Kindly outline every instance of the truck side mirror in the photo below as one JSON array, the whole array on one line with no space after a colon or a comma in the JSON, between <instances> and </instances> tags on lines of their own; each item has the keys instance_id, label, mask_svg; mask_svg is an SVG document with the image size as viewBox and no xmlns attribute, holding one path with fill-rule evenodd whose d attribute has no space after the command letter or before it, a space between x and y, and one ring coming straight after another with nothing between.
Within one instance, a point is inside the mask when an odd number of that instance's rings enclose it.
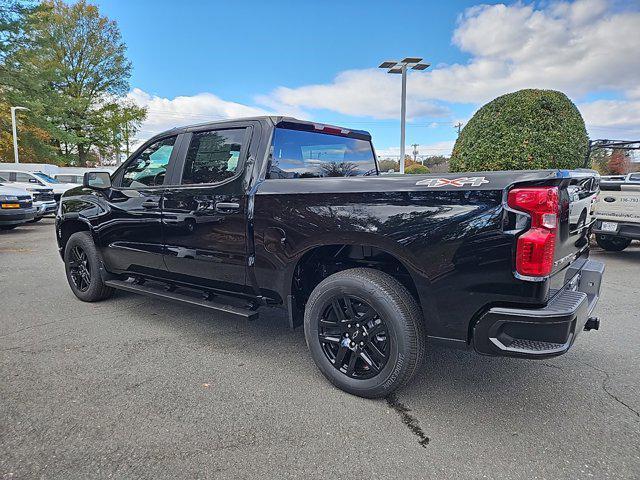
<instances>
[{"instance_id":1,"label":"truck side mirror","mask_svg":"<svg viewBox=\"0 0 640 480\"><path fill-rule=\"evenodd\" d=\"M111 180L109 172L86 172L83 177L83 186L96 189L107 189L111 187Z\"/></svg>"}]
</instances>

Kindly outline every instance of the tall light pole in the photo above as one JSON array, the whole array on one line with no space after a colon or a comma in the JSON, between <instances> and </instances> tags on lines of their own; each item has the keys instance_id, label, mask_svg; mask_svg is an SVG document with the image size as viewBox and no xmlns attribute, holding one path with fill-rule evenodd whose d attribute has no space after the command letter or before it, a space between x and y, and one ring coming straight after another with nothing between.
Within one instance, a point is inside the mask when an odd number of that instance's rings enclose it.
<instances>
[{"instance_id":1,"label":"tall light pole","mask_svg":"<svg viewBox=\"0 0 640 480\"><path fill-rule=\"evenodd\" d=\"M15 115L16 110L29 110L28 108L19 106L14 106L10 108L11 112L12 126L13 137L14 157L15 163L19 163L18 150L17 136L16 119L16 113Z\"/></svg>"},{"instance_id":2,"label":"tall light pole","mask_svg":"<svg viewBox=\"0 0 640 480\"><path fill-rule=\"evenodd\" d=\"M408 57L400 61L386 61L379 65L379 68L383 68L389 71L386 73L397 74L402 74L401 111L401 134L400 157L400 173L404 175L405 151L405 140L406 118L406 87L407 69L409 68L420 71L426 70L431 65L427 63L421 63L423 59L415 57Z\"/></svg>"}]
</instances>

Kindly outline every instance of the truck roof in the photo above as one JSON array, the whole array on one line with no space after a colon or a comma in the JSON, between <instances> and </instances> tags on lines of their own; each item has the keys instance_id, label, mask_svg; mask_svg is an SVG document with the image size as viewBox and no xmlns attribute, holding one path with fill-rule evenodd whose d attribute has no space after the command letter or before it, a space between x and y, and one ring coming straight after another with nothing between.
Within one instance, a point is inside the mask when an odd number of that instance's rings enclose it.
<instances>
[{"instance_id":1,"label":"truck roof","mask_svg":"<svg viewBox=\"0 0 640 480\"><path fill-rule=\"evenodd\" d=\"M306 129L312 129L321 132L348 132L346 134L354 134L360 137L366 137L367 140L371 140L371 135L368 131L349 128L322 123L303 120L287 116L272 116L267 115L261 116L245 117L212 121L184 126L177 127L157 134L153 138L165 135L169 133L176 134L187 132L193 130L205 129L210 127L214 128L221 125L238 122L256 121L274 126L292 126L296 125Z\"/></svg>"}]
</instances>

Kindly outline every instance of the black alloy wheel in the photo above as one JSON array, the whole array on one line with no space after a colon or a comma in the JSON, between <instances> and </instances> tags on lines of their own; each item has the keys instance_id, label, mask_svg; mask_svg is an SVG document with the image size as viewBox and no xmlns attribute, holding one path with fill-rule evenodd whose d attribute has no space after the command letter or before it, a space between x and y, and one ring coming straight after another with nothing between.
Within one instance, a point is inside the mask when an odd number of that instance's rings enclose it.
<instances>
[{"instance_id":1,"label":"black alloy wheel","mask_svg":"<svg viewBox=\"0 0 640 480\"><path fill-rule=\"evenodd\" d=\"M91 273L89 264L89 260L85 251L79 245L75 245L70 251L69 268L71 278L76 288L81 292L86 292L89 288L91 284Z\"/></svg>"},{"instance_id":2,"label":"black alloy wheel","mask_svg":"<svg viewBox=\"0 0 640 480\"><path fill-rule=\"evenodd\" d=\"M105 284L101 274L101 258L97 250L90 232L85 231L81 231L72 234L67 241L64 250L65 271L68 282L74 294L82 301L91 302L103 300L110 297L115 290Z\"/></svg>"},{"instance_id":3,"label":"black alloy wheel","mask_svg":"<svg viewBox=\"0 0 640 480\"><path fill-rule=\"evenodd\" d=\"M349 393L368 398L384 397L403 385L413 376L421 364L425 351L424 319L416 300L403 284L389 274L369 268L354 268L335 273L321 281L311 293L306 303L304 323L305 337L311 356L323 375L337 387Z\"/></svg>"},{"instance_id":4,"label":"black alloy wheel","mask_svg":"<svg viewBox=\"0 0 640 480\"><path fill-rule=\"evenodd\" d=\"M373 308L363 300L351 295L341 295L333 298L319 322L319 329L318 336L323 352L336 369L351 378L362 379L370 378L380 373L388 361L390 349L390 340L385 322Z\"/></svg>"}]
</instances>

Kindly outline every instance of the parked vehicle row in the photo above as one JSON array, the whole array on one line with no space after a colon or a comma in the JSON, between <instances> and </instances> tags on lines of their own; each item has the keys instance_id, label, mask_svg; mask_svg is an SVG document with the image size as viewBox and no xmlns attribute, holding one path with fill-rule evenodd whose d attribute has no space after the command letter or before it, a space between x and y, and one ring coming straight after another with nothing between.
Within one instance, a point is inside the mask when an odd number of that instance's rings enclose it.
<instances>
[{"instance_id":1,"label":"parked vehicle row","mask_svg":"<svg viewBox=\"0 0 640 480\"><path fill-rule=\"evenodd\" d=\"M24 186L26 188L36 186L46 187L52 191L54 196L54 200L58 202L65 191L78 186L77 184L69 183L63 183L48 175L42 172L21 171L11 170L0 170L0 175L8 181Z\"/></svg>"},{"instance_id":2,"label":"parked vehicle row","mask_svg":"<svg viewBox=\"0 0 640 480\"><path fill-rule=\"evenodd\" d=\"M570 348L581 331L598 329L599 320L590 315L598 300L604 265L589 258L590 206L598 184L597 172L552 170L422 175L380 175L370 133L282 117L262 117L172 129L145 142L112 176L95 172L86 174L84 185L64 193L56 220L56 235L70 288L81 301L105 300L117 289L188 303L247 319L256 318L260 305L285 308L291 327L303 326L311 357L328 380L345 391L365 397L384 397L409 380L421 366L428 340L455 348L473 349L482 354L537 359L561 355Z\"/></svg>"},{"instance_id":3,"label":"parked vehicle row","mask_svg":"<svg viewBox=\"0 0 640 480\"><path fill-rule=\"evenodd\" d=\"M2 197L6 199L0 212L1 219L0 224L4 230L12 229L22 224L41 220L44 216L55 214L60 198L65 191L78 186L82 183L83 173L71 172L56 173L49 175L43 172L26 169L20 169L12 164L10 168L6 167L0 170L0 185L3 191ZM32 203L27 207L24 201L28 195ZM94 171L89 169L80 169L84 171Z\"/></svg>"}]
</instances>

